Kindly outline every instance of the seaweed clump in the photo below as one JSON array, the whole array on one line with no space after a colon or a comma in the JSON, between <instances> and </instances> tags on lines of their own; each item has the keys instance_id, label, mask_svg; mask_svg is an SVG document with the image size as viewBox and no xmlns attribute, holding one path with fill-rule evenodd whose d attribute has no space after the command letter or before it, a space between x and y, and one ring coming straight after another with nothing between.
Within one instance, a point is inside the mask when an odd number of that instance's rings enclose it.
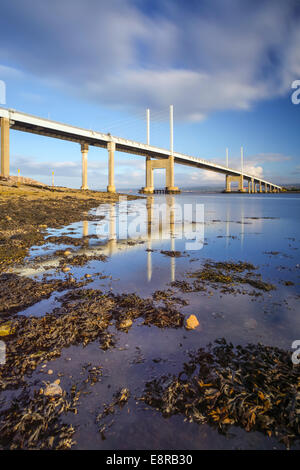
<instances>
[{"instance_id":1,"label":"seaweed clump","mask_svg":"<svg viewBox=\"0 0 300 470\"><path fill-rule=\"evenodd\" d=\"M0 314L11 314L23 310L45 298L49 298L53 292L60 292L67 289L72 289L82 287L87 284L91 280L80 281L78 282L74 279L68 276L66 279L57 279L47 280L46 276L43 276L42 280L40 281L10 273L0 275Z\"/></svg>"},{"instance_id":2,"label":"seaweed clump","mask_svg":"<svg viewBox=\"0 0 300 470\"><path fill-rule=\"evenodd\" d=\"M114 398L110 404L104 406L104 408L102 412L97 415L96 421L99 425L99 432L103 440L105 440L105 432L114 424L114 418L108 423L106 418L110 416L115 414L116 408L121 409L127 404L130 397L130 390L126 388L122 388L114 394Z\"/></svg>"},{"instance_id":3,"label":"seaweed clump","mask_svg":"<svg viewBox=\"0 0 300 470\"><path fill-rule=\"evenodd\" d=\"M6 364L0 368L0 389L15 388L22 384L24 376L35 370L38 364L59 357L63 348L73 345L86 345L95 341L99 341L99 346L104 350L113 347L115 343L114 334L107 330L110 324L114 323L117 329L122 330L125 320L129 320L127 330L135 319L143 318L145 325L152 325L162 328L168 327L177 328L183 326L184 316L168 302L162 306L157 306L151 298L144 299L134 294L120 294L116 295L112 293L104 294L99 290L87 289L79 289L69 292L60 298L62 305L43 317L31 317L19 316L13 322L14 334L6 337L7 349Z\"/></svg>"},{"instance_id":4,"label":"seaweed clump","mask_svg":"<svg viewBox=\"0 0 300 470\"><path fill-rule=\"evenodd\" d=\"M250 344L245 347L228 344L225 339L220 339L214 346L210 345L206 349L202 348L194 353L190 353L190 361L183 366L183 370L176 376L163 376L147 383L142 400L162 413L165 418L174 415L183 415L188 422L206 423L215 427L222 433L226 433L230 425L240 426L247 431L261 431L270 437L273 435L289 447L292 441L299 439L300 431L300 390L299 367L292 364L290 352L274 347L264 346L260 344Z\"/></svg>"},{"instance_id":5,"label":"seaweed clump","mask_svg":"<svg viewBox=\"0 0 300 470\"><path fill-rule=\"evenodd\" d=\"M171 285L178 288L184 292L199 291L205 291L208 285L216 288L221 285L222 293L241 293L241 292L236 286L246 284L258 290L268 292L275 289L275 286L262 280L260 274L253 272L257 269L253 264L245 262L218 262L208 261L203 265L202 269L188 273L186 277L194 280L192 282L184 281L174 281ZM248 293L246 290L242 293Z\"/></svg>"},{"instance_id":6,"label":"seaweed clump","mask_svg":"<svg viewBox=\"0 0 300 470\"><path fill-rule=\"evenodd\" d=\"M70 424L62 423L61 419L62 415L70 412L77 413L76 404L78 400L78 394L72 392L70 398L64 391L61 396L50 397L44 395L42 390L36 391L31 395L29 391L25 389L20 396L12 400L11 406L0 413L0 449L49 449L62 450L69 449L75 443L72 438L75 431L74 427Z\"/></svg>"},{"instance_id":7,"label":"seaweed clump","mask_svg":"<svg viewBox=\"0 0 300 470\"><path fill-rule=\"evenodd\" d=\"M173 257L181 257L182 255L180 251L170 250L172 251L165 250L161 250L160 253L166 256Z\"/></svg>"},{"instance_id":8,"label":"seaweed clump","mask_svg":"<svg viewBox=\"0 0 300 470\"><path fill-rule=\"evenodd\" d=\"M84 254L80 255L74 255L73 257L69 257L65 260L61 260L61 265L63 266L67 263L68 265L75 266L83 266L88 263L88 262L97 260L98 261L107 262L108 258L107 256L103 254L97 255L88 256Z\"/></svg>"}]
</instances>

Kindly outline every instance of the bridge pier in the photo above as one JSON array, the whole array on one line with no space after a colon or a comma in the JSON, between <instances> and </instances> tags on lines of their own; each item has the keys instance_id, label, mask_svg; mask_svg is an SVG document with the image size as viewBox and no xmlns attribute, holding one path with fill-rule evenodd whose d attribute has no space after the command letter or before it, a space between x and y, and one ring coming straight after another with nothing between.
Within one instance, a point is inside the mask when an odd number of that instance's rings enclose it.
<instances>
[{"instance_id":1,"label":"bridge pier","mask_svg":"<svg viewBox=\"0 0 300 470\"><path fill-rule=\"evenodd\" d=\"M146 157L146 166L145 183L145 187L140 190L140 192L147 194L153 194L154 190L153 177L153 172L151 163L151 159L150 157Z\"/></svg>"},{"instance_id":2,"label":"bridge pier","mask_svg":"<svg viewBox=\"0 0 300 470\"><path fill-rule=\"evenodd\" d=\"M117 192L114 184L114 155L115 149L116 147L115 142L111 141L107 143L108 155L108 181L107 192L113 193Z\"/></svg>"},{"instance_id":3,"label":"bridge pier","mask_svg":"<svg viewBox=\"0 0 300 470\"><path fill-rule=\"evenodd\" d=\"M10 164L9 147L9 132L10 122L8 118L1 118L1 176L6 177L8 177L10 172L10 167L9 169Z\"/></svg>"},{"instance_id":4,"label":"bridge pier","mask_svg":"<svg viewBox=\"0 0 300 470\"><path fill-rule=\"evenodd\" d=\"M87 180L87 159L89 147L88 144L84 143L82 145L81 143L82 162L82 184L81 188L82 190L86 190L88 189Z\"/></svg>"},{"instance_id":5,"label":"bridge pier","mask_svg":"<svg viewBox=\"0 0 300 470\"><path fill-rule=\"evenodd\" d=\"M166 174L166 188L168 193L180 193L179 188L174 186L174 156L172 155L170 155L168 159L168 164L169 166L168 171Z\"/></svg>"},{"instance_id":6,"label":"bridge pier","mask_svg":"<svg viewBox=\"0 0 300 470\"><path fill-rule=\"evenodd\" d=\"M243 186L243 175L236 176L234 175L228 175L227 173L226 178L226 192L231 192L231 183L237 181L238 183L238 191L241 192L245 192L245 190Z\"/></svg>"},{"instance_id":7,"label":"bridge pier","mask_svg":"<svg viewBox=\"0 0 300 470\"><path fill-rule=\"evenodd\" d=\"M160 160L153 160L152 161L150 157L146 157L146 186L140 190L140 193L149 194L154 194L154 182L153 171L156 169L166 169L166 184L165 188L167 193L178 193L181 191L176 187L174 185L174 157L170 156L168 159Z\"/></svg>"},{"instance_id":8,"label":"bridge pier","mask_svg":"<svg viewBox=\"0 0 300 470\"><path fill-rule=\"evenodd\" d=\"M262 190L262 183L263 182L259 181L259 193L260 193L264 192Z\"/></svg>"},{"instance_id":9,"label":"bridge pier","mask_svg":"<svg viewBox=\"0 0 300 470\"><path fill-rule=\"evenodd\" d=\"M254 191L254 182L253 177L249 182L249 184L250 188L251 188L249 192L252 194Z\"/></svg>"}]
</instances>

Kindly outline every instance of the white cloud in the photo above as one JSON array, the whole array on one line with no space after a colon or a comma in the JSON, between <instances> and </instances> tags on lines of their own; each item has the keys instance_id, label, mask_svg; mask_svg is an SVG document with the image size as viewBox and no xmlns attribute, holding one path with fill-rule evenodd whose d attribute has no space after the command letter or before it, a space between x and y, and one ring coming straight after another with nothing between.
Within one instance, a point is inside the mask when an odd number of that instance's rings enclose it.
<instances>
[{"instance_id":1,"label":"white cloud","mask_svg":"<svg viewBox=\"0 0 300 470\"><path fill-rule=\"evenodd\" d=\"M163 108L171 103L175 104L176 116L192 121L201 120L209 113L217 110L238 109L248 109L258 101L278 96L289 91L291 82L300 75L300 42L299 13L293 0L279 1L242 2L238 0L213 0L193 3L188 9L185 1L163 0L153 14L149 14L146 3L130 0L113 0L100 2L92 0L72 0L72 3L59 0L44 1L26 0L15 7L14 2L7 2L1 7L0 30L0 59L4 64L12 57L19 67L49 83L99 103L114 106L143 109L149 106L154 110Z\"/></svg>"},{"instance_id":2,"label":"white cloud","mask_svg":"<svg viewBox=\"0 0 300 470\"><path fill-rule=\"evenodd\" d=\"M11 159L11 170L12 174L17 174L19 168L21 175L45 181L45 177L50 178L53 170L56 177L62 177L66 179L64 184L72 185L74 179L80 180L82 172L80 155L76 161L65 161L62 159L59 161L39 161L35 158L27 156L13 155ZM124 175L130 172L130 184L134 186L144 180L145 168L145 163L144 159L139 157L135 159L119 155L115 160L115 176L116 184L123 185ZM108 171L106 159L96 160L88 159L88 178L92 181L103 187L107 185L107 177ZM127 181L124 186L128 186Z\"/></svg>"},{"instance_id":3,"label":"white cloud","mask_svg":"<svg viewBox=\"0 0 300 470\"><path fill-rule=\"evenodd\" d=\"M263 167L259 166L245 165L244 168L244 173L246 173L253 176L264 179L263 178Z\"/></svg>"}]
</instances>

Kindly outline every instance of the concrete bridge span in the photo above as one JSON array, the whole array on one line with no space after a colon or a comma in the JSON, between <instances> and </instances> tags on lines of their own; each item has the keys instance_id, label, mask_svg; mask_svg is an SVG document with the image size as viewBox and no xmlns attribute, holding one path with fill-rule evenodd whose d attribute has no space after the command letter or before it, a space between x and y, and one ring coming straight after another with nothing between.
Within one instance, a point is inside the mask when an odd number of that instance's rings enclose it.
<instances>
[{"instance_id":1,"label":"concrete bridge span","mask_svg":"<svg viewBox=\"0 0 300 470\"><path fill-rule=\"evenodd\" d=\"M9 176L10 151L9 144L10 129L41 135L78 143L81 149L82 159L82 190L88 189L87 175L89 146L101 147L108 149L108 179L107 192L115 192L114 173L114 155L115 151L133 154L146 158L146 164L145 187L140 191L147 194L152 194L154 190L153 171L157 168L164 168L166 172L166 192L171 193L176 193L180 191L174 184L174 164L180 164L220 173L226 175L226 192L231 192L231 183L237 181L239 191L252 193L257 192L278 192L282 190L281 186L229 167L213 163L207 160L165 149L100 132L81 128L43 118L38 117L14 110L0 107L1 137L1 176ZM245 189L244 182L248 182Z\"/></svg>"}]
</instances>

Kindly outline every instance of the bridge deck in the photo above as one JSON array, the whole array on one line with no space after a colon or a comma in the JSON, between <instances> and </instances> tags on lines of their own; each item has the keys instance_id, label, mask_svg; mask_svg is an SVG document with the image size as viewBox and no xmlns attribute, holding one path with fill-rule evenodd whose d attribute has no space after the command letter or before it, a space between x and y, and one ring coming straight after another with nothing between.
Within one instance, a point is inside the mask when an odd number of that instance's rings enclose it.
<instances>
[{"instance_id":1,"label":"bridge deck","mask_svg":"<svg viewBox=\"0 0 300 470\"><path fill-rule=\"evenodd\" d=\"M89 145L106 148L108 143L112 141L115 142L117 151L128 153L141 156L164 159L170 157L170 150L157 147L95 131L81 128L43 118L38 117L13 110L0 107L0 118L2 117L10 119L12 129L46 136L81 143L86 143ZM174 157L175 163L186 165L220 173L225 175L238 176L242 173L238 170L210 162L206 160L180 153L174 152ZM243 172L243 177L247 180L251 180L272 186L277 189L282 189L280 186Z\"/></svg>"}]
</instances>

